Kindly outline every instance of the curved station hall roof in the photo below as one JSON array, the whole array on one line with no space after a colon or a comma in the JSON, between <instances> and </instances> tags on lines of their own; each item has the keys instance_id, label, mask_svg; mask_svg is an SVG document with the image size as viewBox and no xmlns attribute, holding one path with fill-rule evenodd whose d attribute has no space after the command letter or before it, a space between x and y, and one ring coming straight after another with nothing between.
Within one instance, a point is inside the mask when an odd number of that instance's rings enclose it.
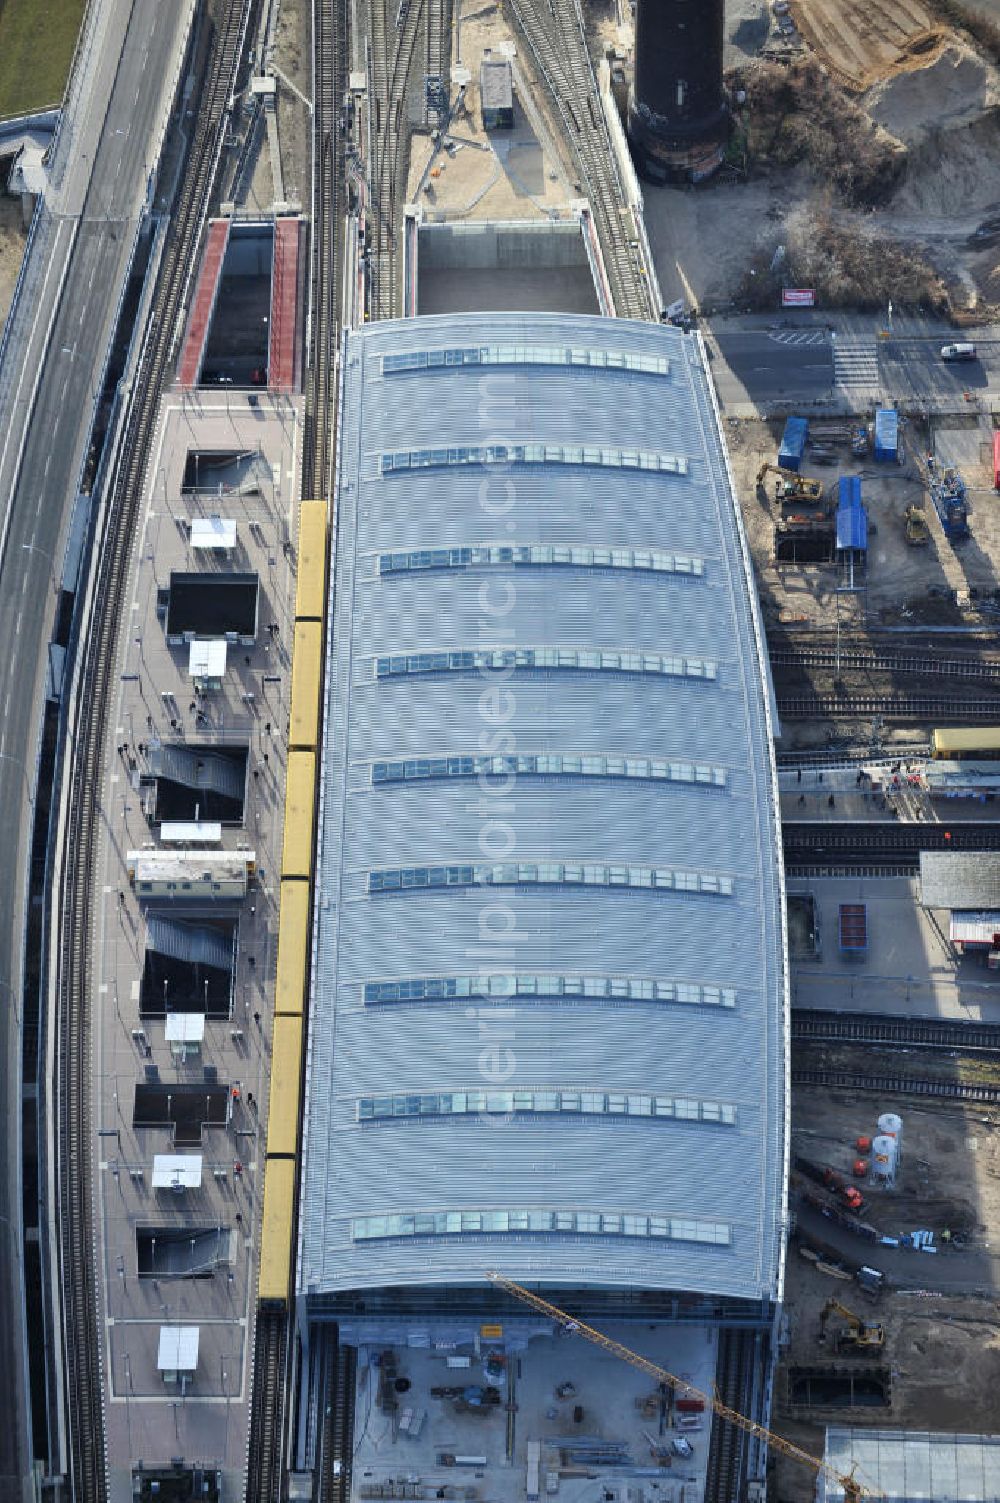
<instances>
[{"instance_id":1,"label":"curved station hall roof","mask_svg":"<svg viewBox=\"0 0 1000 1503\"><path fill-rule=\"evenodd\" d=\"M782 877L767 662L749 562L700 341L668 328L577 315L468 315L381 323L348 336L344 358L307 1086L298 1288L316 1295L387 1286L463 1285L495 1267L524 1282L568 1286L623 1286L761 1299L779 1295L784 1191L787 992Z\"/></svg>"}]
</instances>

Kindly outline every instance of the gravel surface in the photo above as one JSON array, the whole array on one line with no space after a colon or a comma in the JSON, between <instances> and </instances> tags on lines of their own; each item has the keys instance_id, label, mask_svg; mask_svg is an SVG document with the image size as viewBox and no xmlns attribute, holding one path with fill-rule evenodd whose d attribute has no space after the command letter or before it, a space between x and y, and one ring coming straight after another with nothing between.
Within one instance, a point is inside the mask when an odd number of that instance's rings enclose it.
<instances>
[{"instance_id":1,"label":"gravel surface","mask_svg":"<svg viewBox=\"0 0 1000 1503\"><path fill-rule=\"evenodd\" d=\"M0 196L0 327L6 318L19 272L27 233L23 225L20 200Z\"/></svg>"},{"instance_id":2,"label":"gravel surface","mask_svg":"<svg viewBox=\"0 0 1000 1503\"><path fill-rule=\"evenodd\" d=\"M765 0L726 0L726 47L723 65L728 69L743 63L748 56L755 56L767 38L770 28L770 12Z\"/></svg>"}]
</instances>

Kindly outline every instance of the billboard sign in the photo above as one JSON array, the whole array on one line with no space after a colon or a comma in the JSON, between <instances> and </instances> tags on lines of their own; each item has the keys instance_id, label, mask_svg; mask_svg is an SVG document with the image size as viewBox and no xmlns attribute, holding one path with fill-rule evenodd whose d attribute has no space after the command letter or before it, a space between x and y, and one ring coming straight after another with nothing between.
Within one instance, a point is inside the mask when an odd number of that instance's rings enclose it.
<instances>
[{"instance_id":1,"label":"billboard sign","mask_svg":"<svg viewBox=\"0 0 1000 1503\"><path fill-rule=\"evenodd\" d=\"M815 291L810 289L792 289L784 288L782 292L782 307L815 307Z\"/></svg>"}]
</instances>

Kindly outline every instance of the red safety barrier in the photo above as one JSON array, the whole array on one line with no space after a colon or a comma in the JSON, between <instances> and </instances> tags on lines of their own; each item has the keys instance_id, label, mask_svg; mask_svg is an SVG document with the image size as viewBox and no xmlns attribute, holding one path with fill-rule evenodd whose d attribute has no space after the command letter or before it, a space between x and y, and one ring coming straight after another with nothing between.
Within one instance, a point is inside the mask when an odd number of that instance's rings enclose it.
<instances>
[{"instance_id":1,"label":"red safety barrier","mask_svg":"<svg viewBox=\"0 0 1000 1503\"><path fill-rule=\"evenodd\" d=\"M268 383L270 389L281 392L293 392L297 386L296 348L300 239L300 222L299 218L285 217L275 220L269 339Z\"/></svg>"},{"instance_id":2,"label":"red safety barrier","mask_svg":"<svg viewBox=\"0 0 1000 1503\"><path fill-rule=\"evenodd\" d=\"M206 244L178 368L178 381L182 388L189 389L196 386L200 372L208 330L213 312L229 237L230 219L210 220Z\"/></svg>"}]
</instances>

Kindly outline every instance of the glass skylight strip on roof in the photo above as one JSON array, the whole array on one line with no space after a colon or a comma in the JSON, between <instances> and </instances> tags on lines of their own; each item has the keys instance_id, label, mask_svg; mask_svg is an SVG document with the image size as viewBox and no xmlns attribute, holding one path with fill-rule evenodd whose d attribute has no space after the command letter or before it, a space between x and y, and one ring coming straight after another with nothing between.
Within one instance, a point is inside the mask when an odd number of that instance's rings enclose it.
<instances>
[{"instance_id":1,"label":"glass skylight strip on roof","mask_svg":"<svg viewBox=\"0 0 1000 1503\"><path fill-rule=\"evenodd\" d=\"M460 999L511 1000L539 999L596 1000L671 1003L733 1009L737 1007L737 989L657 978L530 973L522 972L466 975L451 977L418 977L365 983L364 1000L368 1004Z\"/></svg>"},{"instance_id":2,"label":"glass skylight strip on roof","mask_svg":"<svg viewBox=\"0 0 1000 1503\"><path fill-rule=\"evenodd\" d=\"M644 674L713 680L718 677L718 665L714 660L649 652L547 647L461 649L453 651L436 651L397 655L376 658L376 678L383 678L439 673L511 670L605 672Z\"/></svg>"},{"instance_id":3,"label":"glass skylight strip on roof","mask_svg":"<svg viewBox=\"0 0 1000 1503\"><path fill-rule=\"evenodd\" d=\"M482 777L544 776L613 778L660 781L724 788L727 784L727 770L720 766L616 755L557 754L520 754L515 756L452 756L376 762L371 765L371 782L376 785L425 780Z\"/></svg>"},{"instance_id":4,"label":"glass skylight strip on roof","mask_svg":"<svg viewBox=\"0 0 1000 1503\"><path fill-rule=\"evenodd\" d=\"M563 544L514 546L509 544L484 544L381 554L378 561L380 575L387 576L412 572L451 571L493 567L570 567L664 573L696 577L704 575L704 560L689 555L646 549Z\"/></svg>"},{"instance_id":5,"label":"glass skylight strip on roof","mask_svg":"<svg viewBox=\"0 0 1000 1503\"><path fill-rule=\"evenodd\" d=\"M565 465L632 470L679 475L688 474L688 460L682 456L635 449L601 446L527 443L499 443L490 445L455 446L383 453L380 457L380 471L384 475L421 469L492 465Z\"/></svg>"},{"instance_id":6,"label":"glass skylight strip on roof","mask_svg":"<svg viewBox=\"0 0 1000 1503\"><path fill-rule=\"evenodd\" d=\"M465 1115L498 1114L598 1115L602 1116L717 1123L729 1126L736 1126L736 1108L733 1104L688 1098L628 1092L599 1092L591 1090L475 1090L362 1097L355 1103L358 1121L394 1120Z\"/></svg>"},{"instance_id":7,"label":"glass skylight strip on roof","mask_svg":"<svg viewBox=\"0 0 1000 1503\"><path fill-rule=\"evenodd\" d=\"M405 891L433 888L464 888L478 886L544 885L574 887L624 888L638 890L664 890L724 896L734 895L733 877L710 872L598 863L523 862L473 865L428 866L384 869L368 872L369 893Z\"/></svg>"},{"instance_id":8,"label":"glass skylight strip on roof","mask_svg":"<svg viewBox=\"0 0 1000 1503\"><path fill-rule=\"evenodd\" d=\"M540 1233L609 1236L692 1242L727 1247L732 1244L732 1228L729 1224L690 1218L552 1209L508 1209L504 1210L414 1212L353 1218L351 1222L351 1238L356 1241L404 1237Z\"/></svg>"},{"instance_id":9,"label":"glass skylight strip on roof","mask_svg":"<svg viewBox=\"0 0 1000 1503\"><path fill-rule=\"evenodd\" d=\"M647 374L666 375L669 371L669 360L665 357L574 347L531 345L494 345L414 351L402 354L389 354L382 357L382 375L422 370L459 367L465 365L479 366L524 365L565 366L605 370L625 370Z\"/></svg>"}]
</instances>

